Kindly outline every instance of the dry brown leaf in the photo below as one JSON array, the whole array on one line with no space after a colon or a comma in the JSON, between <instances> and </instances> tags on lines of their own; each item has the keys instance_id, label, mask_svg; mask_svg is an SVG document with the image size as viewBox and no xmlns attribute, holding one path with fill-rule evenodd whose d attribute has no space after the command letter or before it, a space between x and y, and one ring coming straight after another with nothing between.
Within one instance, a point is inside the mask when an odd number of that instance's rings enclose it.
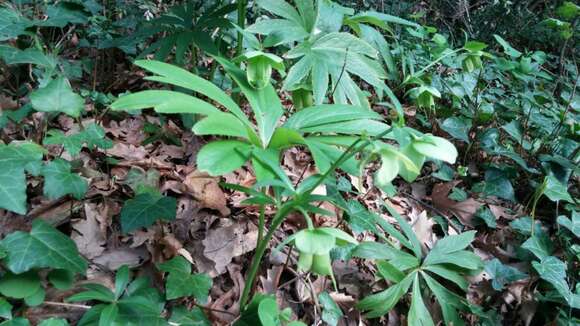
<instances>
[{"instance_id":1,"label":"dry brown leaf","mask_svg":"<svg viewBox=\"0 0 580 326\"><path fill-rule=\"evenodd\" d=\"M431 194L432 201L436 208L447 214L452 214L459 218L463 224L473 226L472 221L471 221L475 213L483 204L471 198L461 202L457 202L448 198L449 192L461 181L452 181L454 182L441 183L437 184L433 187L432 196Z\"/></svg>"},{"instance_id":2,"label":"dry brown leaf","mask_svg":"<svg viewBox=\"0 0 580 326\"><path fill-rule=\"evenodd\" d=\"M93 260L94 263L105 267L109 270L113 271L118 269L124 265L127 265L132 268L140 265L149 258L149 252L144 248L135 248L123 247L121 248L111 249L104 252L101 256L97 257Z\"/></svg>"},{"instance_id":3,"label":"dry brown leaf","mask_svg":"<svg viewBox=\"0 0 580 326\"><path fill-rule=\"evenodd\" d=\"M184 183L195 199L199 201L202 207L218 210L222 216L227 216L231 213L228 207L225 195L219 186L217 179L209 176L206 173L195 171L185 177Z\"/></svg>"},{"instance_id":4,"label":"dry brown leaf","mask_svg":"<svg viewBox=\"0 0 580 326\"><path fill-rule=\"evenodd\" d=\"M410 214L412 228L417 236L424 250L426 250L426 247L432 248L434 243L434 236L432 228L435 223L433 220L427 217L427 212L423 210L420 214L413 208Z\"/></svg>"},{"instance_id":5,"label":"dry brown leaf","mask_svg":"<svg viewBox=\"0 0 580 326\"><path fill-rule=\"evenodd\" d=\"M88 259L92 259L101 255L105 250L104 246L106 241L106 236L99 223L102 217L98 217L101 213L98 209L96 204L86 203L84 206L85 218L76 221L72 223L73 230L71 236L72 239L75 243L80 253Z\"/></svg>"},{"instance_id":6,"label":"dry brown leaf","mask_svg":"<svg viewBox=\"0 0 580 326\"><path fill-rule=\"evenodd\" d=\"M107 150L107 154L114 156L129 160L142 160L146 158L149 154L147 150L142 146L136 146L131 144L116 142L113 147Z\"/></svg>"},{"instance_id":7,"label":"dry brown leaf","mask_svg":"<svg viewBox=\"0 0 580 326\"><path fill-rule=\"evenodd\" d=\"M222 223L229 223L229 225L213 229L208 232L207 236L202 242L204 246L204 256L216 263L214 267L218 274L223 274L226 270L226 266L230 263L233 258L254 250L256 247L258 231L255 227L245 234L246 227L244 224L236 222L230 220L222 219Z\"/></svg>"}]
</instances>

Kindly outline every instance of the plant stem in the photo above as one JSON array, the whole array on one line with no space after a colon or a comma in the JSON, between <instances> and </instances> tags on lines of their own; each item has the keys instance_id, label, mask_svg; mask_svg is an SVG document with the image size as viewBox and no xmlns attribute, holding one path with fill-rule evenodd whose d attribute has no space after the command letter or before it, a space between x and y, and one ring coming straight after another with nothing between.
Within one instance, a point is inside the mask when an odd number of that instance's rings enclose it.
<instances>
[{"instance_id":1,"label":"plant stem","mask_svg":"<svg viewBox=\"0 0 580 326\"><path fill-rule=\"evenodd\" d=\"M244 287L240 300L240 309L242 312L247 303L251 291L253 287L254 280L256 276L263 256L267 248L267 246L274 233L281 224L286 216L294 209L295 205L293 202L285 202L280 208L274 217L270 228L264 238L257 245L256 251L253 257L249 272L246 278L246 284Z\"/></svg>"},{"instance_id":2,"label":"plant stem","mask_svg":"<svg viewBox=\"0 0 580 326\"><path fill-rule=\"evenodd\" d=\"M247 7L246 0L238 0L237 7L237 15L238 13L237 22L238 26L243 29L245 26L245 20L247 11ZM237 36L237 41L236 56L237 56L241 55L243 48L243 35L242 33L238 31Z\"/></svg>"}]
</instances>

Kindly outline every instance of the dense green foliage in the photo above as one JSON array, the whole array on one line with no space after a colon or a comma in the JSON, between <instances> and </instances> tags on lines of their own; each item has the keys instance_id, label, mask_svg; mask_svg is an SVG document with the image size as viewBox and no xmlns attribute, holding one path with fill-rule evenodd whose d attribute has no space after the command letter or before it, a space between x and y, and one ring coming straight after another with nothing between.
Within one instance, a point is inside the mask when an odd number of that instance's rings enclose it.
<instances>
[{"instance_id":1,"label":"dense green foliage","mask_svg":"<svg viewBox=\"0 0 580 326\"><path fill-rule=\"evenodd\" d=\"M336 296L346 292L335 272L337 261L357 264L376 281L360 288L351 305L371 324L378 318L395 322L390 312L399 311L408 325L495 325L522 320L522 307L509 310L500 300L511 285L526 284L525 306L537 306L525 324L577 325L580 306L580 216L578 178L580 159L580 104L577 53L579 6L569 1L538 5L542 13L531 15L522 2L464 3L456 19L448 21L449 1L385 3L370 6L325 0L191 1L177 1L170 6L142 0L131 3L120 1L16 1L0 4L0 138L0 218L19 226L0 231L0 325L30 325L26 318L29 307L54 304L45 297L55 291L70 291L62 305L85 310L79 319L47 318L38 325L211 325L217 312L208 305L216 282L224 293L224 280L202 273L186 247L152 249L151 268L108 267L114 276L110 285L96 281L87 270L99 264L81 254L72 237L68 221L59 220L50 205L69 199L87 204L113 199L119 203L118 213L103 228L115 229L120 236L146 238L155 225L166 244L181 208L176 188L160 187L159 178L176 178L162 163L138 158L130 170L107 152L119 144L116 134L122 121L141 115L152 117L144 127L142 145L161 144L180 148L184 138L200 141L191 158L178 158L212 180L247 168L255 180L219 185L244 196L240 204L256 208L256 246L241 266L244 283L236 285L234 325L301 325L323 321L332 326L348 316ZM281 274L287 267L301 280L331 278L297 310L281 306L277 295L255 291L259 276L266 274L267 250L287 256ZM103 192L98 175L109 175L116 168L127 169L123 192ZM393 203L407 197L437 216L404 216ZM284 155L305 152L312 160L303 171L288 165ZM171 125L193 131L182 139L173 134ZM430 197L415 189L435 184ZM515 21L521 34L500 27ZM65 219L78 217L71 206ZM324 218L334 219L334 225L324 224ZM128 72L139 70L138 79Z\"/></svg>"}]
</instances>

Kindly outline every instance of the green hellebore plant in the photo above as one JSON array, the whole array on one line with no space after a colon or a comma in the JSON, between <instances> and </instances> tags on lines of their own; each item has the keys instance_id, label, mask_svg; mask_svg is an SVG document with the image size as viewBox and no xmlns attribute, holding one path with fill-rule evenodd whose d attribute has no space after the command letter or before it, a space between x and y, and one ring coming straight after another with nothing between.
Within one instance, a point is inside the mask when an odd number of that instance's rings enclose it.
<instances>
[{"instance_id":1,"label":"green hellebore plant","mask_svg":"<svg viewBox=\"0 0 580 326\"><path fill-rule=\"evenodd\" d=\"M182 87L205 96L225 108L225 112L220 110L212 103L181 92L166 90L148 90L122 96L111 105L112 109L129 111L153 107L158 113L190 113L206 116L194 125L193 132L198 135L218 135L232 138L210 142L202 147L197 156L197 168L214 176L223 175L240 167L248 161L251 162L259 182L279 178L292 191L294 187L279 165L279 158L282 151L292 146L304 146L309 149L320 173L325 173L345 149L359 139L361 135L376 136L390 128L383 122L381 115L369 109L345 104L324 104L306 108L289 116L285 123L279 123L283 113L282 104L273 86L269 83L261 89L256 89L247 82L245 72L231 62L221 57L215 57L230 77L236 82L247 99L254 114L256 124L252 123L237 104L223 91L210 82L183 69L162 62L142 60L135 64L156 74L146 79ZM416 154L418 161L412 160L415 167L401 155L382 157L384 163L391 157L396 157L405 162L405 167L399 171L413 171L418 176L419 169L428 153ZM434 144L444 144L446 148L453 148L452 144L441 138L422 134L410 128L404 128L404 133L433 140ZM352 158L341 164L340 168L352 175L359 175L361 167L358 160ZM401 150L391 147L391 153ZM452 163L455 158L446 161ZM401 145L402 140L396 139Z\"/></svg>"}]
</instances>

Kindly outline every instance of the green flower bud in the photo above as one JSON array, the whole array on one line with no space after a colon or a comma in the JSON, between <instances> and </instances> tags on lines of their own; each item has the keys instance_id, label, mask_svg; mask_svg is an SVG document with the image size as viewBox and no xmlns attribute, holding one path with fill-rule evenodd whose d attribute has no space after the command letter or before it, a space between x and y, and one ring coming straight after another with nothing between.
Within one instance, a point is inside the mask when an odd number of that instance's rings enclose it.
<instances>
[{"instance_id":1,"label":"green flower bud","mask_svg":"<svg viewBox=\"0 0 580 326\"><path fill-rule=\"evenodd\" d=\"M331 259L329 253L321 255L314 255L312 262L311 271L316 274L326 276L331 275L333 274L332 269Z\"/></svg>"},{"instance_id":2,"label":"green flower bud","mask_svg":"<svg viewBox=\"0 0 580 326\"><path fill-rule=\"evenodd\" d=\"M246 75L248 83L254 88L261 89L265 87L269 84L272 72L272 68L277 69L282 74L284 74L284 66L282 58L270 53L266 53L261 51L248 51L234 60L234 62L239 62L246 61Z\"/></svg>"},{"instance_id":3,"label":"green flower bud","mask_svg":"<svg viewBox=\"0 0 580 326\"><path fill-rule=\"evenodd\" d=\"M272 67L269 60L261 56L257 56L249 59L246 72L248 81L251 86L257 89L261 89L267 86L269 82L272 71Z\"/></svg>"},{"instance_id":4,"label":"green flower bud","mask_svg":"<svg viewBox=\"0 0 580 326\"><path fill-rule=\"evenodd\" d=\"M312 254L304 253L300 253L299 257L298 266L298 270L301 271L309 271L311 268L313 261L313 256Z\"/></svg>"}]
</instances>

